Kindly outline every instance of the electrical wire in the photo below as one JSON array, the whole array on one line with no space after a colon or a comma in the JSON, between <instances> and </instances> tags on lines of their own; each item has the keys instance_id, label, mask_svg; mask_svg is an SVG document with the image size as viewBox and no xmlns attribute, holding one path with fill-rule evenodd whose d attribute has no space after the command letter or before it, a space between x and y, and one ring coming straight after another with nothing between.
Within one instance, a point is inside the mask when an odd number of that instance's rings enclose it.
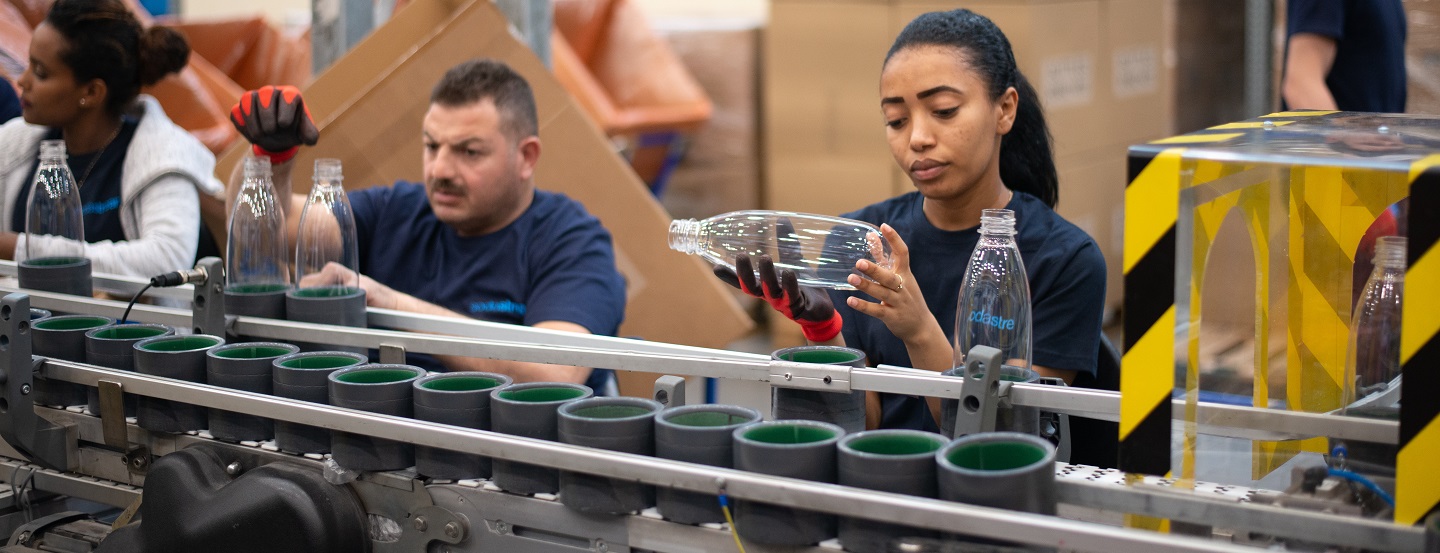
<instances>
[{"instance_id":1,"label":"electrical wire","mask_svg":"<svg viewBox=\"0 0 1440 553\"><path fill-rule=\"evenodd\" d=\"M28 488L33 491L33 479L35 472L33 468L27 474L24 479L17 479L18 474L22 466L17 464L12 471L9 483L12 495L12 506L19 507L23 514L24 518L27 523L33 520L33 511L26 493ZM19 480L19 484L17 488L17 480Z\"/></svg>"},{"instance_id":2,"label":"electrical wire","mask_svg":"<svg viewBox=\"0 0 1440 553\"><path fill-rule=\"evenodd\" d=\"M732 536L740 553L745 553L745 549L738 534L737 528L729 508L728 495L722 493L718 495L718 500L726 520L730 526Z\"/></svg>"},{"instance_id":3,"label":"electrical wire","mask_svg":"<svg viewBox=\"0 0 1440 553\"><path fill-rule=\"evenodd\" d=\"M153 278L150 283L146 284L142 289L133 296L123 313L117 324L126 324L129 314L139 298L154 285L155 287L155 281Z\"/></svg>"}]
</instances>

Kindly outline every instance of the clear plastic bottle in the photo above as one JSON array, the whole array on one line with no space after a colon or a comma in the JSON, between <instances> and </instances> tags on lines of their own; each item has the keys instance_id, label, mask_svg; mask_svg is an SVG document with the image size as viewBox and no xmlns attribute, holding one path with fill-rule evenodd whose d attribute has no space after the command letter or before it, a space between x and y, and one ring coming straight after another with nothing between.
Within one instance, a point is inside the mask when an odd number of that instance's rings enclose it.
<instances>
[{"instance_id":1,"label":"clear plastic bottle","mask_svg":"<svg viewBox=\"0 0 1440 553\"><path fill-rule=\"evenodd\" d=\"M314 183L301 216L296 251L296 294L308 297L344 296L352 294L359 290L358 272L359 266L358 239L353 212L342 184L341 160L325 158L315 160ZM326 265L336 264L341 267L326 270Z\"/></svg>"},{"instance_id":2,"label":"clear plastic bottle","mask_svg":"<svg viewBox=\"0 0 1440 553\"><path fill-rule=\"evenodd\" d=\"M34 265L68 265L82 261L84 257L84 228L80 195L75 179L67 164L66 146L63 140L43 140L40 145L40 161L30 192L27 205L25 260Z\"/></svg>"},{"instance_id":3,"label":"clear plastic bottle","mask_svg":"<svg viewBox=\"0 0 1440 553\"><path fill-rule=\"evenodd\" d=\"M268 157L250 156L244 160L244 180L229 217L226 266L227 291L242 293L258 293L282 291L289 288L289 259L286 250L285 217L279 206L272 180L271 165Z\"/></svg>"},{"instance_id":4,"label":"clear plastic bottle","mask_svg":"<svg viewBox=\"0 0 1440 553\"><path fill-rule=\"evenodd\" d=\"M1014 212L1006 209L986 209L982 213L979 239L971 255L960 290L954 335L956 367L963 366L965 354L975 345L984 345L1000 349L1006 356L1006 365L1029 370L1031 366L1032 334L1030 296L1026 271L1014 237L1016 233Z\"/></svg>"},{"instance_id":5,"label":"clear plastic bottle","mask_svg":"<svg viewBox=\"0 0 1440 553\"><path fill-rule=\"evenodd\" d=\"M1344 403L1348 405L1373 393L1384 391L1387 384L1400 375L1400 339L1403 284L1406 267L1406 238L1398 236L1385 236L1377 240L1373 263L1374 267L1355 306L1352 318L1344 395Z\"/></svg>"},{"instance_id":6,"label":"clear plastic bottle","mask_svg":"<svg viewBox=\"0 0 1440 553\"><path fill-rule=\"evenodd\" d=\"M856 261L865 259L887 268L892 266L890 249L877 228L867 223L837 217L780 211L751 210L731 212L701 220L689 219L674 220L670 225L669 244L673 250L700 256L712 263L733 269L736 254L769 255L777 267L794 270L801 286L853 289L846 281L849 274L862 274L855 270Z\"/></svg>"}]
</instances>

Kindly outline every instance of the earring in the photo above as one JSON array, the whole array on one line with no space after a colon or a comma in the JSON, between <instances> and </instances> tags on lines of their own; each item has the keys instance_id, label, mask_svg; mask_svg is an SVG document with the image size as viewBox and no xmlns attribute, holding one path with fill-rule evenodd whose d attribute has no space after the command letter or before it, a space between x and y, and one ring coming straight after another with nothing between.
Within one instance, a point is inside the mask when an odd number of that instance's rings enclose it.
<instances>
[{"instance_id":1,"label":"earring","mask_svg":"<svg viewBox=\"0 0 1440 553\"><path fill-rule=\"evenodd\" d=\"M86 99L83 98L79 100L79 104L83 107L86 103Z\"/></svg>"}]
</instances>

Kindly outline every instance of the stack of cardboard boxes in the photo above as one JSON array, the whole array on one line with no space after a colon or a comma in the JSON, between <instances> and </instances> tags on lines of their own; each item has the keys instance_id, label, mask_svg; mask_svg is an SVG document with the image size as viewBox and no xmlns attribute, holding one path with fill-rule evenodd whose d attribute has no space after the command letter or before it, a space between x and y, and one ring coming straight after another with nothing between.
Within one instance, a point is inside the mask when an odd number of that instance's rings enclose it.
<instances>
[{"instance_id":1,"label":"stack of cardboard boxes","mask_svg":"<svg viewBox=\"0 0 1440 553\"><path fill-rule=\"evenodd\" d=\"M898 169L888 150L879 103L878 82L884 55L903 26L921 13L965 7L992 19L1008 36L1020 68L1040 94L1054 139L1055 157L1061 183L1059 213L1089 233L1100 244L1109 268L1106 305L1119 306L1126 147L1173 134L1174 74L1173 36L1175 0L990 0L979 2L896 0L774 0L764 48L764 208L837 214L913 190L907 176ZM794 325L773 324L776 347L800 341Z\"/></svg>"}]
</instances>

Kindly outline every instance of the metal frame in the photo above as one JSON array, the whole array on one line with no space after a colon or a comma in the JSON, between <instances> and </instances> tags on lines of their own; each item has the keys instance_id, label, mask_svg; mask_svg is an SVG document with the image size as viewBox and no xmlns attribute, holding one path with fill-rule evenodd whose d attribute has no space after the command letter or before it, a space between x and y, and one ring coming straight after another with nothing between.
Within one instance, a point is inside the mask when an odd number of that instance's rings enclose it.
<instances>
[{"instance_id":1,"label":"metal frame","mask_svg":"<svg viewBox=\"0 0 1440 553\"><path fill-rule=\"evenodd\" d=\"M897 367L857 368L776 361L761 355L602 336L584 335L512 325L432 317L370 308L369 324L455 335L446 336L370 328L363 329L250 317L227 318L230 333L256 337L372 348L397 346L413 352L580 366L600 366L621 370L766 382L773 386L840 392L858 390L959 399L963 380L924 371ZM1217 404L1200 404L1196 415L1203 434L1269 440L1322 436L1387 444L1398 444L1398 422ZM1079 416L1118 421L1119 393L1020 383L1010 386L1010 400L1014 405ZM126 308L123 302L33 291L0 284L0 293L23 292L31 295L33 304L44 308L118 316ZM131 319L190 328L193 314L185 310L137 304L131 312Z\"/></svg>"}]
</instances>

